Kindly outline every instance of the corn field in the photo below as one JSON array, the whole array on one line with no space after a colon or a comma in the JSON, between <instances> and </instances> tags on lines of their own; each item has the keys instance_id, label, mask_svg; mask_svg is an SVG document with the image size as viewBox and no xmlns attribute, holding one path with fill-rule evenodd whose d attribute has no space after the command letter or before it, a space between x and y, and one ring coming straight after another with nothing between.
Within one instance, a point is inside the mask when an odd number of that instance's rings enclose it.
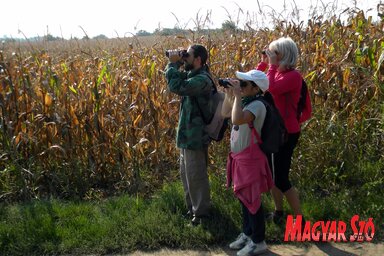
<instances>
[{"instance_id":1,"label":"corn field","mask_svg":"<svg viewBox=\"0 0 384 256\"><path fill-rule=\"evenodd\" d=\"M175 37L156 36L151 42L148 38L123 38L104 40L77 40L54 42L43 42L3 43L0 55L0 201L11 201L50 197L92 199L122 193L149 193L165 182L177 179L179 153L175 145L175 140L180 98L168 92L163 73L168 60L164 56L165 49L182 48L196 42L205 45L210 52L209 61L211 71L215 77L233 77L236 70L248 70L256 66L260 58L260 51L272 41L282 36L290 36L297 44L300 50L299 67L309 87L313 105L313 118L305 124L296 157L292 166L300 187L311 181L316 189L335 188L365 184L374 190L383 187L384 107L383 103L384 75L384 22L374 22L362 12L351 15L346 24L342 24L336 17L325 21L314 19L305 24L278 22L273 29L203 33L195 32ZM222 175L228 146L228 139L212 145L210 152L212 174Z\"/></svg>"}]
</instances>

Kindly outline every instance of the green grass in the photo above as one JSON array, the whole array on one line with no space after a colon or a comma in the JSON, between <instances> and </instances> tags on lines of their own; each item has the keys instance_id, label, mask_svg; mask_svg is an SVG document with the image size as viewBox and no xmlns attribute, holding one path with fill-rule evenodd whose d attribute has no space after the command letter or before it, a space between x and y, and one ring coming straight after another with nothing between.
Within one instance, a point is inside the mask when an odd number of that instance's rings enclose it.
<instances>
[{"instance_id":1,"label":"green grass","mask_svg":"<svg viewBox=\"0 0 384 256\"><path fill-rule=\"evenodd\" d=\"M232 238L238 231L239 222L230 224L232 217L239 220L239 211L237 203L231 192L221 188L220 192L216 190L221 185L214 185L219 181L213 181L213 190L215 218L208 226L194 228L189 226L189 221L183 218L184 205L181 184L177 182L166 186L151 199L144 199L125 196L110 198L104 201L92 202L65 202L56 200L44 201L35 201L27 204L11 205L2 205L0 209L0 254L20 255L25 254L88 253L125 253L137 249L151 250L163 247L192 248L204 248ZM231 216L227 214L236 214L236 216Z\"/></svg>"},{"instance_id":2,"label":"green grass","mask_svg":"<svg viewBox=\"0 0 384 256\"><path fill-rule=\"evenodd\" d=\"M241 222L240 205L233 195L232 191L224 187L225 181L223 176L211 175L211 182L214 218L208 224L197 227L189 227L189 221L183 218L184 204L181 183L177 182L166 185L150 199L144 199L128 196L121 196L95 202L70 202L54 200L44 201L34 201L30 203L0 206L0 255L83 254L94 254L127 253L137 249L144 250L155 250L163 247L184 249L191 248L205 248L225 245L240 232ZM336 198L336 195L322 199L316 196L306 195L303 200L303 210L308 220L340 219L347 220L355 214L364 213L363 209L358 210L357 205L351 205L347 196ZM271 223L267 223L267 239L269 243L282 241L285 231ZM267 211L273 209L273 202L267 193L263 198L264 207ZM376 223L376 232L374 240L380 239L380 225ZM361 201L363 206L365 202Z\"/></svg>"}]
</instances>

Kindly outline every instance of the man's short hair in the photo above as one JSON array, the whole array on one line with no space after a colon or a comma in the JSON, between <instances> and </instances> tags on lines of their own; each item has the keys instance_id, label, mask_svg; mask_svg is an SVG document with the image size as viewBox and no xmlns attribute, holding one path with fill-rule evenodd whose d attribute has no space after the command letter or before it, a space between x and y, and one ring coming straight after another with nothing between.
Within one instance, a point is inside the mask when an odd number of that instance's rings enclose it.
<instances>
[{"instance_id":1,"label":"man's short hair","mask_svg":"<svg viewBox=\"0 0 384 256\"><path fill-rule=\"evenodd\" d=\"M207 50L204 46L197 44L193 45L191 47L194 51L194 56L195 58L200 57L201 59L202 65L206 64L208 58L208 54Z\"/></svg>"}]
</instances>

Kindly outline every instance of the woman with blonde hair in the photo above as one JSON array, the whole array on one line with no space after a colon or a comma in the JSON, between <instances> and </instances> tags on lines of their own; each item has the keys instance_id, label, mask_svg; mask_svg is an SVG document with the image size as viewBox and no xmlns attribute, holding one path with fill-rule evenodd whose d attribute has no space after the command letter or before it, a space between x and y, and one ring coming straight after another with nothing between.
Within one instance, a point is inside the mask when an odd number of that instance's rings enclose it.
<instances>
[{"instance_id":1,"label":"woman with blonde hair","mask_svg":"<svg viewBox=\"0 0 384 256\"><path fill-rule=\"evenodd\" d=\"M269 67L267 74L269 81L269 91L272 95L276 106L280 113L283 119L288 132L288 138L286 143L280 148L278 153L272 154L269 158L270 166L272 170L275 187L271 189L275 205L275 211L270 216L276 224L280 224L284 221L283 202L283 198L286 198L291 208L296 216L302 214L298 192L291 184L289 178L289 174L293 153L299 139L301 130L300 124L309 118L311 114L309 94L307 95L306 102L309 107L298 117L297 112L303 79L301 74L296 68L298 56L298 49L296 44L290 37L282 37L270 43L268 48L263 51L262 61L255 69L264 71Z\"/></svg>"}]
</instances>

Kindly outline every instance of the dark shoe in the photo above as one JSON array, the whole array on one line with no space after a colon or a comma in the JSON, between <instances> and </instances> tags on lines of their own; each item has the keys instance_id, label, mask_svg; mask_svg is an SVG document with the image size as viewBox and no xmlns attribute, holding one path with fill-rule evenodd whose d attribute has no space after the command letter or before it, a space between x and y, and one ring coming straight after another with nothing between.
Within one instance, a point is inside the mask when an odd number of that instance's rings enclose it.
<instances>
[{"instance_id":1,"label":"dark shoe","mask_svg":"<svg viewBox=\"0 0 384 256\"><path fill-rule=\"evenodd\" d=\"M206 224L207 222L210 218L211 217L207 215L204 215L200 216L194 216L191 221L191 223L193 226L197 226L201 224Z\"/></svg>"},{"instance_id":2,"label":"dark shoe","mask_svg":"<svg viewBox=\"0 0 384 256\"><path fill-rule=\"evenodd\" d=\"M301 229L302 235L304 232L304 230L306 221L303 215L302 218L301 225ZM294 219L294 224L295 226L296 219Z\"/></svg>"},{"instance_id":3,"label":"dark shoe","mask_svg":"<svg viewBox=\"0 0 384 256\"><path fill-rule=\"evenodd\" d=\"M187 219L191 219L193 216L193 214L191 210L189 210L189 211L184 214L183 213L183 218Z\"/></svg>"},{"instance_id":4,"label":"dark shoe","mask_svg":"<svg viewBox=\"0 0 384 256\"><path fill-rule=\"evenodd\" d=\"M203 220L202 222L202 218L198 217L197 218L196 216L192 218L191 223L193 226L197 226L201 224L202 224Z\"/></svg>"},{"instance_id":5,"label":"dark shoe","mask_svg":"<svg viewBox=\"0 0 384 256\"><path fill-rule=\"evenodd\" d=\"M272 221L277 225L282 226L280 225L284 224L285 219L285 215L283 211L273 211L275 212L271 212L266 215L266 220L268 221Z\"/></svg>"}]
</instances>

